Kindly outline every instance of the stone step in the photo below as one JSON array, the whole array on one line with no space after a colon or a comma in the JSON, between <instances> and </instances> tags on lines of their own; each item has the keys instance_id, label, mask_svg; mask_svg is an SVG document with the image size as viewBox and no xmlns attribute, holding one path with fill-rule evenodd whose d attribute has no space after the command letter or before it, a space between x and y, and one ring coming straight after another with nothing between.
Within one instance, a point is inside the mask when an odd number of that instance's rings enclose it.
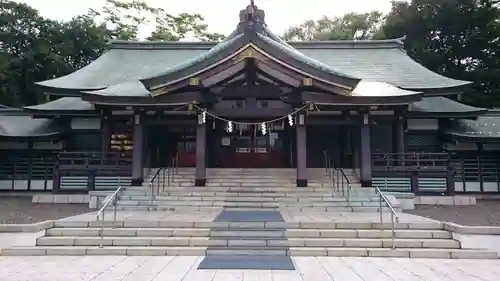
<instances>
[{"instance_id":1,"label":"stone step","mask_svg":"<svg viewBox=\"0 0 500 281\"><path fill-rule=\"evenodd\" d=\"M139 194L142 192L149 193L153 190L156 194L160 189L160 192L168 194L171 193L200 192L200 194L206 194L211 192L234 193L252 193L256 194L261 193L279 193L286 194L284 193L292 194L296 193L305 194L320 194L324 196L331 196L342 192L347 193L347 189L320 188L297 188L275 187L236 187L232 186L222 187L196 187L192 186L180 187L156 187L158 186L152 188L146 187L140 189L138 188L128 188L122 192L123 194L130 193ZM349 194L361 194L364 196L373 195L376 193L370 190L356 189L351 189Z\"/></svg>"},{"instance_id":2,"label":"stone step","mask_svg":"<svg viewBox=\"0 0 500 281\"><path fill-rule=\"evenodd\" d=\"M226 255L271 255L304 256L325 256L348 257L365 257L369 256L373 257L416 258L472 259L498 259L498 253L484 250L442 249L412 248L400 248L396 249L384 248L328 248L296 247L285 249L274 249L268 250L264 248L258 249L250 249L243 247L223 247L206 249L207 247L140 247L106 246L101 248L97 246L33 246L31 247L21 247L3 248L1 252L1 256L34 256L53 255L80 256L84 255L133 256L196 256L215 255L219 256Z\"/></svg>"},{"instance_id":3,"label":"stone step","mask_svg":"<svg viewBox=\"0 0 500 281\"><path fill-rule=\"evenodd\" d=\"M346 185L338 185L315 183L310 184L306 187L297 187L295 183L279 184L271 183L267 184L259 183L245 183L238 182L218 183L214 183L204 186L194 186L192 182L176 182L168 184L159 184L156 182L151 186L158 187L158 186L167 188L171 188L188 187L202 189L202 188L207 189L234 188L244 188L251 189L255 188L266 189L274 189L278 188L290 190L302 190L323 189L327 190L332 189L337 189L346 188ZM150 188L149 183L145 183L140 186L132 186L128 189L137 190L146 189ZM356 190L370 190L374 188L363 187L359 184L351 184L351 189Z\"/></svg>"},{"instance_id":4,"label":"stone step","mask_svg":"<svg viewBox=\"0 0 500 281\"><path fill-rule=\"evenodd\" d=\"M207 222L172 221L154 220L147 220L141 221L127 220L123 221L119 220L115 222L111 221L89 221L63 220L54 221L54 228L95 228L99 227L118 228L175 228L187 229L210 228L264 228L276 230L277 229L296 229L301 231L316 230L391 230L392 226L391 222L387 221L383 223L375 222L358 222L354 221L336 222L237 222L215 222L211 221ZM443 223L435 221L421 221L423 222L399 223L395 223L394 228L398 230L419 231L417 230L430 231L443 231Z\"/></svg>"},{"instance_id":5,"label":"stone step","mask_svg":"<svg viewBox=\"0 0 500 281\"><path fill-rule=\"evenodd\" d=\"M268 231L268 233L261 233L253 232L253 234L258 234L261 236L234 236L226 237L225 232L212 231L210 237L123 237L119 236L109 237L64 236L54 237L42 237L37 239L36 246L98 246L100 245L111 246L211 246L259 247L337 247L364 248L368 247L373 248L390 248L393 244L391 239L357 238L304 238L270 239L273 238L280 238L280 232ZM460 242L449 239L395 239L394 242L396 248L429 248L456 249L460 248ZM239 234L245 231L241 231L236 234Z\"/></svg>"},{"instance_id":6,"label":"stone step","mask_svg":"<svg viewBox=\"0 0 500 281\"><path fill-rule=\"evenodd\" d=\"M200 226L214 226L212 227L186 228L132 228L128 227L110 228L97 228L93 227L85 228L65 228L59 227L46 230L45 236L99 236L101 232L106 236L146 237L150 236L159 237L208 237L212 235L212 231L219 233L225 230L227 236L233 236L238 235L242 237L246 234L254 232L253 237L260 235L262 236L270 232L262 233L267 230L280 233L282 238L386 238L392 238L392 230L386 229L298 229L288 229L272 227L268 227L263 223L223 223L213 222L215 223L205 223ZM396 238L413 239L451 239L452 236L450 232L443 230L397 229L395 231ZM246 231L242 233L237 231L242 229ZM260 229L251 230L256 227L261 227ZM213 229L217 227L217 231Z\"/></svg>"},{"instance_id":7,"label":"stone step","mask_svg":"<svg viewBox=\"0 0 500 281\"><path fill-rule=\"evenodd\" d=\"M174 201L231 201L254 202L326 202L347 203L348 201L352 204L364 202L370 202L379 203L379 198L350 197L350 200L344 197L316 196L318 197L296 197L274 196L259 196L237 195L232 194L229 196L200 196L188 195L154 196L154 201L163 201L167 202ZM121 200L144 201L151 201L153 197L150 195L135 195L133 196L124 195L117 197Z\"/></svg>"},{"instance_id":8,"label":"stone step","mask_svg":"<svg viewBox=\"0 0 500 281\"><path fill-rule=\"evenodd\" d=\"M228 207L270 207L274 208L283 207L378 207L380 206L379 202L373 202L369 201L363 202L350 202L352 203L344 202L306 202L308 201L281 202L277 200L269 201L261 201L261 202L237 200L234 199L230 200L229 199L224 201L213 201L209 200L205 201L196 201L182 200L178 201L150 200L119 200L117 203L118 206L170 206L174 207L179 206L201 206ZM381 206L384 207L385 203Z\"/></svg>"},{"instance_id":9,"label":"stone step","mask_svg":"<svg viewBox=\"0 0 500 281\"><path fill-rule=\"evenodd\" d=\"M226 177L214 178L207 178L207 184L214 184L223 182L244 183L269 183L296 184L296 178L287 178L265 177L257 176L254 178L238 177L230 178ZM148 184L152 182L161 182L180 183L190 183L194 182L195 178L194 177L184 178L178 178L176 177L167 179L167 177L158 177L153 180L153 178L144 178L143 182ZM319 178L308 179L308 185L315 185L328 184L332 185L338 182L334 180ZM356 179L349 179L350 184L359 184L359 181ZM338 181L339 183L343 183L340 181Z\"/></svg>"},{"instance_id":10,"label":"stone step","mask_svg":"<svg viewBox=\"0 0 500 281\"><path fill-rule=\"evenodd\" d=\"M343 193L333 189L301 189L303 190L296 189L274 188L258 188L254 189L230 187L220 188L210 188L188 187L186 188L166 188L164 189L160 188L160 194L165 195L174 195L178 194L183 195L194 195L203 196L220 195L224 196L237 194L238 195L273 196L289 196L294 195L302 197L307 196L327 196L331 197ZM128 188L121 193L123 195L151 195L152 192L157 193L158 189L153 188L153 190L144 188L145 189L130 189ZM374 192L368 190L366 191L352 190L348 193L352 196L375 196ZM347 191L343 192L347 195Z\"/></svg>"},{"instance_id":11,"label":"stone step","mask_svg":"<svg viewBox=\"0 0 500 281\"><path fill-rule=\"evenodd\" d=\"M187 205L196 206L227 206L223 204L228 202L230 206L239 203L250 206L310 206L329 207L333 206L338 207L379 207L381 204L377 201L370 201L366 200L362 201L352 201L348 202L347 200L339 201L324 199L311 199L307 198L296 200L290 200L286 198L269 198L266 200L262 198L251 198L253 199L236 197L211 199L203 198L203 200L194 199L193 201L190 197L180 197L176 200L172 198L171 200L159 200L157 199L151 200L151 196L147 199L140 199L132 197L131 199L126 199L120 198L116 205L138 206L142 205L175 206L183 206ZM387 206L383 201L382 207Z\"/></svg>"},{"instance_id":12,"label":"stone step","mask_svg":"<svg viewBox=\"0 0 500 281\"><path fill-rule=\"evenodd\" d=\"M201 212L216 211L220 211L223 209L227 211L260 211L265 212L278 210L288 212L343 212L366 213L379 213L379 207L286 207L288 206L280 207L262 207L258 206L254 207L245 207L229 206L225 207L221 206L192 206L188 204L184 206L171 206L167 204L166 206L152 205L130 206L123 205L117 206L117 210L126 211L197 211ZM382 212L389 212L389 208L382 206ZM400 212L401 208L394 208L395 212ZM109 209L113 209L113 206L109 206Z\"/></svg>"}]
</instances>

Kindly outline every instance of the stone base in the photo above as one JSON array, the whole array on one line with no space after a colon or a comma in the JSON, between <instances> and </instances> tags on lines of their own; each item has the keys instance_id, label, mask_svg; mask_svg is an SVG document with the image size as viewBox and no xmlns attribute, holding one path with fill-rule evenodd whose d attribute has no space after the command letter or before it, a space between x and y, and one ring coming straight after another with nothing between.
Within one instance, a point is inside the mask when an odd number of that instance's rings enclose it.
<instances>
[{"instance_id":1,"label":"stone base","mask_svg":"<svg viewBox=\"0 0 500 281\"><path fill-rule=\"evenodd\" d=\"M476 198L472 196L416 196L414 200L415 205L431 205L454 206L461 206L476 205Z\"/></svg>"},{"instance_id":2,"label":"stone base","mask_svg":"<svg viewBox=\"0 0 500 281\"><path fill-rule=\"evenodd\" d=\"M206 186L206 179L195 179L195 186Z\"/></svg>"},{"instance_id":3,"label":"stone base","mask_svg":"<svg viewBox=\"0 0 500 281\"><path fill-rule=\"evenodd\" d=\"M135 178L134 180L134 177L131 181L131 185L134 186L141 186L144 180L142 179L144 178Z\"/></svg>"},{"instance_id":4,"label":"stone base","mask_svg":"<svg viewBox=\"0 0 500 281\"><path fill-rule=\"evenodd\" d=\"M90 195L78 194L36 194L38 195L33 195L32 200L33 203L38 203L43 204L41 203L56 204L88 204L90 200Z\"/></svg>"},{"instance_id":5,"label":"stone base","mask_svg":"<svg viewBox=\"0 0 500 281\"><path fill-rule=\"evenodd\" d=\"M372 187L372 181L370 180L361 180L360 182L362 187Z\"/></svg>"},{"instance_id":6,"label":"stone base","mask_svg":"<svg viewBox=\"0 0 500 281\"><path fill-rule=\"evenodd\" d=\"M297 179L296 181L297 187L307 187L308 185L308 183L306 179Z\"/></svg>"}]
</instances>

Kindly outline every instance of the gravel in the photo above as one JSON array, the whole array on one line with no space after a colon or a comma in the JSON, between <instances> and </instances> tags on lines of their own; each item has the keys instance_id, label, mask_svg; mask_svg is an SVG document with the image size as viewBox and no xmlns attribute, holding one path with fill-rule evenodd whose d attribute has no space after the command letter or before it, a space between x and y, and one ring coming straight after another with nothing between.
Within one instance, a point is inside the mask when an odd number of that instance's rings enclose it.
<instances>
[{"instance_id":1,"label":"gravel","mask_svg":"<svg viewBox=\"0 0 500 281\"><path fill-rule=\"evenodd\" d=\"M31 197L9 197L5 196L0 198L0 224L15 224L34 223L47 220L59 219L85 213L93 211L88 208L88 204L36 204L31 202Z\"/></svg>"},{"instance_id":2,"label":"gravel","mask_svg":"<svg viewBox=\"0 0 500 281\"><path fill-rule=\"evenodd\" d=\"M407 213L413 214L437 220L457 223L462 225L477 226L500 226L500 200L477 200L477 204L470 206L415 206L415 210L404 211Z\"/></svg>"}]
</instances>

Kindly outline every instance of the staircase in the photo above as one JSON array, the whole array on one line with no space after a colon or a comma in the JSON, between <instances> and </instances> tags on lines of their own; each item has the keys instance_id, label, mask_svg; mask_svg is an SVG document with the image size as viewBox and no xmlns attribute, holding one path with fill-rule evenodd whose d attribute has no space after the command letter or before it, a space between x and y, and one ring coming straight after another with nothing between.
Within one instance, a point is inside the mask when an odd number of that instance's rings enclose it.
<instances>
[{"instance_id":1,"label":"staircase","mask_svg":"<svg viewBox=\"0 0 500 281\"><path fill-rule=\"evenodd\" d=\"M355 177L350 174L346 176L350 178L352 188L348 198L345 190L342 197L341 187L334 184L324 176L324 169L310 169L310 179L307 187L296 187L296 169L209 169L207 175L207 183L205 187L194 187L194 169L180 169L169 186L164 186L161 171L159 177L162 184L158 185L158 181L150 188L149 184L156 171L152 171L146 178L143 186L127 188L120 196L118 202L118 208L122 210L189 210L196 211L216 209L251 211L270 211L274 210L293 211L336 212L378 212L380 205L379 197L374 194L372 189L361 188L359 183L355 183ZM383 206L383 211L387 209Z\"/></svg>"},{"instance_id":2,"label":"staircase","mask_svg":"<svg viewBox=\"0 0 500 281\"><path fill-rule=\"evenodd\" d=\"M1 255L128 255L151 256L155 255L222 256L302 256L383 257L428 258L471 258L494 259L498 258L496 253L483 250L465 250L460 248L460 243L452 239L452 234L444 229L441 223L435 222L406 223L396 224L395 250L392 245L390 224L350 222L335 223L329 222L246 222L232 223L226 222L134 221L107 221L102 229L99 222L75 221L55 221L55 228L48 229L44 237L38 238L35 247L21 247L2 249ZM102 241L100 235L101 231L103 235Z\"/></svg>"},{"instance_id":3,"label":"staircase","mask_svg":"<svg viewBox=\"0 0 500 281\"><path fill-rule=\"evenodd\" d=\"M380 201L371 188L362 188L357 184L353 183L349 201L331 182L323 178L323 170L311 170L308 188L296 187L294 169L267 169L257 170L235 169L209 169L206 187L194 187L194 169L180 169L173 183L163 189L163 185L150 187L149 180L157 171L152 171L143 186L127 188L119 197L118 206L121 210L141 210L149 212L122 212L114 222L109 210L106 215L107 221L83 220L59 220L38 239L35 246L2 249L1 255L134 255L139 256L168 255L234 257L272 256L276 257L301 256L384 257L426 258L466 258L497 259L497 253L479 249L471 250L462 249L459 241L454 240L451 232L445 230L442 223L433 221L422 221L394 223L394 241L390 213L385 206L379 214ZM383 223L374 223L381 213L385 218ZM348 173L352 181L356 178ZM368 212L363 215L355 212Z\"/></svg>"}]
</instances>

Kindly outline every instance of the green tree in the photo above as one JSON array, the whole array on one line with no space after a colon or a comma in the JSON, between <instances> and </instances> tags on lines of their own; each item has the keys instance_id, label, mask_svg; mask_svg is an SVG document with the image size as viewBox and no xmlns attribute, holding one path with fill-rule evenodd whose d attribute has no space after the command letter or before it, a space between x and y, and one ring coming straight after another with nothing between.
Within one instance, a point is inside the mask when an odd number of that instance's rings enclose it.
<instances>
[{"instance_id":1,"label":"green tree","mask_svg":"<svg viewBox=\"0 0 500 281\"><path fill-rule=\"evenodd\" d=\"M49 79L67 74L87 64L99 56L105 48L105 41L109 32L101 26L97 26L90 18L78 17L68 22L64 23L45 19L39 15L38 11L25 4L4 0L0 0L0 85L0 103L15 105L36 104L43 100L43 96L35 86L35 82Z\"/></svg>"},{"instance_id":2,"label":"green tree","mask_svg":"<svg viewBox=\"0 0 500 281\"><path fill-rule=\"evenodd\" d=\"M405 49L412 58L434 71L450 77L474 82L474 90L465 96L468 101L481 106L500 105L500 58L498 54L500 43L500 26L499 21L500 17L499 0L414 0L409 3L403 1L393 2L391 11L388 15L383 26L383 33L389 38L399 38L405 35Z\"/></svg>"},{"instance_id":3,"label":"green tree","mask_svg":"<svg viewBox=\"0 0 500 281\"><path fill-rule=\"evenodd\" d=\"M96 21L104 22L112 32L112 39L129 40L138 40L140 29L147 25L155 25L154 31L145 39L153 41L158 40L177 41L190 35L204 41L217 41L225 38L221 34L207 32L208 26L203 23L204 18L198 14L182 13L178 15L173 15L160 8L156 8L149 5L144 1L136 0L128 2L117 0L106 0L106 4L99 10L90 10L89 15Z\"/></svg>"},{"instance_id":4,"label":"green tree","mask_svg":"<svg viewBox=\"0 0 500 281\"><path fill-rule=\"evenodd\" d=\"M379 29L383 18L383 14L377 11L373 11L369 13L348 13L341 17L334 17L330 18L326 16L316 21L310 20L306 21L299 25L290 28L284 33L283 38L286 40L296 40L300 41L315 40L349 40L356 39L360 40L369 39L379 34Z\"/></svg>"},{"instance_id":5,"label":"green tree","mask_svg":"<svg viewBox=\"0 0 500 281\"><path fill-rule=\"evenodd\" d=\"M201 15L183 14L173 16L160 9L150 7L144 1L123 2L115 0L108 0L105 6L99 11L91 10L88 14L79 16L65 22L59 22L43 18L36 9L24 4L9 0L0 0L0 103L14 106L36 104L44 101L43 95L35 85L36 82L63 76L85 66L100 56L106 49L106 42L110 39L134 40L138 38L140 28L154 19L157 24L156 30L148 39L153 40L178 40L192 34L202 40L220 40L222 35L209 33Z\"/></svg>"}]
</instances>

